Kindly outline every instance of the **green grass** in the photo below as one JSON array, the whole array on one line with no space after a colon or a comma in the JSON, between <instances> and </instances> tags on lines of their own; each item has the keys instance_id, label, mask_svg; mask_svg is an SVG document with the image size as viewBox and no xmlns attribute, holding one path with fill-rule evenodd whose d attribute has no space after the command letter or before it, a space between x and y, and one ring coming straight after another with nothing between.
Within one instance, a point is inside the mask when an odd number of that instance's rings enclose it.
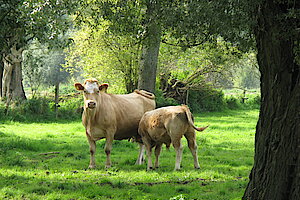
<instances>
[{"instance_id":1,"label":"green grass","mask_svg":"<svg viewBox=\"0 0 300 200\"><path fill-rule=\"evenodd\" d=\"M195 125L200 126L211 125L205 132L197 132L198 153L201 169L196 171L193 167L193 159L184 139L184 150L181 171L173 171L175 162L175 153L173 147L168 152L164 147L160 159L161 167L154 171L146 172L146 164L140 166L134 165L138 152L137 144L126 141L115 141L113 145L112 156L113 167L108 170L104 170L105 154L103 150L105 140L97 141L96 163L98 167L93 170L86 169L89 163L89 148L81 121L60 121L56 123L25 123L5 121L0 123L0 199L129 199L196 199L200 200L231 199L241 199L248 181L248 176L253 163L254 141L255 128L258 116L258 110L237 110L215 113L204 113L195 115ZM48 152L59 152L59 154L41 154Z\"/></svg>"}]
</instances>

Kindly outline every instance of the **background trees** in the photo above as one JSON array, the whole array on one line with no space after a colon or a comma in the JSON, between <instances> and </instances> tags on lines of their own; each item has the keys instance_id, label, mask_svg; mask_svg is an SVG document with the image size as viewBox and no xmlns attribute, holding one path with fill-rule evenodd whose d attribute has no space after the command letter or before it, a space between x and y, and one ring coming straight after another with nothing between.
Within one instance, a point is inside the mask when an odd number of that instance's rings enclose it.
<instances>
[{"instance_id":1,"label":"background trees","mask_svg":"<svg viewBox=\"0 0 300 200\"><path fill-rule=\"evenodd\" d=\"M116 91L124 93L126 90L127 94L137 88L138 76L138 70L139 66L138 59L140 55L141 47L136 41L129 37L114 35L107 30L107 22L103 21L97 26L97 29L93 29L87 26L75 32L73 38L74 42L73 46L68 49L68 54L66 67L72 72L81 71L83 72L83 76L99 78L99 80L110 84L112 89L116 89Z\"/></svg>"},{"instance_id":2,"label":"background trees","mask_svg":"<svg viewBox=\"0 0 300 200\"><path fill-rule=\"evenodd\" d=\"M1 9L0 24L2 28L0 33L1 37L1 47L0 52L2 56L3 67L0 68L2 76L2 86L1 90L2 98L13 99L22 99L26 98L25 95L22 82L22 70L21 66L22 58L22 53L28 42L34 38L36 38L42 41L54 41L63 32L68 28L68 22L66 14L70 11L72 6L73 6L72 1L54 1L28 0L14 0L10 1L2 0L0 8Z\"/></svg>"}]
</instances>

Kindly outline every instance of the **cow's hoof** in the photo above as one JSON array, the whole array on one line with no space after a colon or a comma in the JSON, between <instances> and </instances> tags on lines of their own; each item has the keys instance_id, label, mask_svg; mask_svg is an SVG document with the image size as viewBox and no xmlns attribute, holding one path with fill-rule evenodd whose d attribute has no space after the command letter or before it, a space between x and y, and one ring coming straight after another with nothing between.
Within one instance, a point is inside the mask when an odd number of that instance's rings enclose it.
<instances>
[{"instance_id":1,"label":"cow's hoof","mask_svg":"<svg viewBox=\"0 0 300 200\"><path fill-rule=\"evenodd\" d=\"M147 167L147 171L149 171L153 170L153 167L149 167L148 169Z\"/></svg>"},{"instance_id":2,"label":"cow's hoof","mask_svg":"<svg viewBox=\"0 0 300 200\"><path fill-rule=\"evenodd\" d=\"M200 167L193 167L197 170L200 170Z\"/></svg>"},{"instance_id":3,"label":"cow's hoof","mask_svg":"<svg viewBox=\"0 0 300 200\"><path fill-rule=\"evenodd\" d=\"M107 169L111 168L111 165L105 165L106 170Z\"/></svg>"}]
</instances>

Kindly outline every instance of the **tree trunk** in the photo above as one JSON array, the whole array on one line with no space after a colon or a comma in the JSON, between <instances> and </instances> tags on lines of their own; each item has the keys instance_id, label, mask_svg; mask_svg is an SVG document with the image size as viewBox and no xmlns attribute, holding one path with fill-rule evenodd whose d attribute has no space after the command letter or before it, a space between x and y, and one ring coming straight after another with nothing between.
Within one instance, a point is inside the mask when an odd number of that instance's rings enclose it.
<instances>
[{"instance_id":1,"label":"tree trunk","mask_svg":"<svg viewBox=\"0 0 300 200\"><path fill-rule=\"evenodd\" d=\"M158 21L157 20L157 15L159 8L159 3L156 1L149 1L147 4L147 13L148 19L145 26L146 33L145 34L145 38L143 42L142 54L141 58L139 78L138 84L138 88L146 90L150 92L155 92L156 75L158 59L159 50L161 38L161 29Z\"/></svg>"},{"instance_id":2,"label":"tree trunk","mask_svg":"<svg viewBox=\"0 0 300 200\"><path fill-rule=\"evenodd\" d=\"M58 118L58 114L59 100L59 85L60 85L58 81L55 86L55 110L56 118Z\"/></svg>"},{"instance_id":3,"label":"tree trunk","mask_svg":"<svg viewBox=\"0 0 300 200\"><path fill-rule=\"evenodd\" d=\"M1 100L3 96L2 91L2 80L3 76L4 66L2 58L2 54L1 52L0 59L0 98Z\"/></svg>"},{"instance_id":4,"label":"tree trunk","mask_svg":"<svg viewBox=\"0 0 300 200\"><path fill-rule=\"evenodd\" d=\"M254 165L250 175L250 180L244 195L243 199L256 200L267 200L300 199L300 161L299 157L300 153L300 83L299 64L295 60L294 49L295 41L300 40L294 35L290 34L293 27L288 20L282 22L283 18L277 17L288 11L285 5L269 0L264 0L259 8L258 15L258 22L255 33L258 51L258 59L261 75L261 95L262 99L259 120L256 128ZM289 26L290 30L286 30Z\"/></svg>"},{"instance_id":5,"label":"tree trunk","mask_svg":"<svg viewBox=\"0 0 300 200\"><path fill-rule=\"evenodd\" d=\"M26 99L25 93L22 82L22 69L21 65L22 59L22 55L23 49L16 49L16 46L13 46L8 54L4 54L3 58L4 68L3 75L2 96L6 98L7 98L8 101L13 100L21 100Z\"/></svg>"}]
</instances>

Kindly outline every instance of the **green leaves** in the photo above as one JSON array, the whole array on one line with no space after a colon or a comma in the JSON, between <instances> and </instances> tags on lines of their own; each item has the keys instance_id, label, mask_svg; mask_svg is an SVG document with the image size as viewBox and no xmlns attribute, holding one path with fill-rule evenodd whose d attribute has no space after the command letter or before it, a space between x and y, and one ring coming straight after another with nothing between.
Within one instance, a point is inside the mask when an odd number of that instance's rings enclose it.
<instances>
[{"instance_id":1,"label":"green leaves","mask_svg":"<svg viewBox=\"0 0 300 200\"><path fill-rule=\"evenodd\" d=\"M88 26L84 26L81 30L77 31L73 36L74 42L73 46L69 49L66 66L74 71L84 71L84 77L95 77L101 82L109 83L112 87L111 88L123 93L125 87L128 93L137 88L138 69L138 65L140 46L135 40L128 36L113 34L109 31L109 22L103 20L96 30Z\"/></svg>"}]
</instances>

